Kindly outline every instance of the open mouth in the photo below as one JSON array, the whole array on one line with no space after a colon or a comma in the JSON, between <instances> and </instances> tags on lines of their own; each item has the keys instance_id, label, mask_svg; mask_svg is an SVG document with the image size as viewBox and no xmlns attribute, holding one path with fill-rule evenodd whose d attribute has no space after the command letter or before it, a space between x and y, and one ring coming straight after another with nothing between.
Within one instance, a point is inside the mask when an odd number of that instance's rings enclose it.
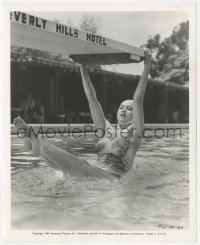
<instances>
[{"instance_id":1,"label":"open mouth","mask_svg":"<svg viewBox=\"0 0 200 245\"><path fill-rule=\"evenodd\" d=\"M127 116L125 114L121 114L120 117L125 118Z\"/></svg>"}]
</instances>

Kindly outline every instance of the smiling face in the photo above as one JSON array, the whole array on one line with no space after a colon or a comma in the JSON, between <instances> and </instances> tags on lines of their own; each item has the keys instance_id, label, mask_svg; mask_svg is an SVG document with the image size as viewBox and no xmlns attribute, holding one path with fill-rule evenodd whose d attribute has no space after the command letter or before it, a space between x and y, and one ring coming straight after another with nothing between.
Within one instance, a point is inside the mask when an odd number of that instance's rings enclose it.
<instances>
[{"instance_id":1,"label":"smiling face","mask_svg":"<svg viewBox=\"0 0 200 245\"><path fill-rule=\"evenodd\" d=\"M132 123L133 119L133 100L124 100L126 101L122 102L118 110L117 115L117 119L119 124L125 124Z\"/></svg>"}]
</instances>

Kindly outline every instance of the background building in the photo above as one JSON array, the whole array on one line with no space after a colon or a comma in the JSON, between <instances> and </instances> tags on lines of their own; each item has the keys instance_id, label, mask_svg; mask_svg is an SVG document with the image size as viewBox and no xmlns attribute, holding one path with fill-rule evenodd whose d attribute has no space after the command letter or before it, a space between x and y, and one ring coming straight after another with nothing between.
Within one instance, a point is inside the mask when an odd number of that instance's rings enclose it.
<instances>
[{"instance_id":1,"label":"background building","mask_svg":"<svg viewBox=\"0 0 200 245\"><path fill-rule=\"evenodd\" d=\"M12 47L11 54L11 122L15 116L20 115L28 121L32 123L86 123L91 121L88 104L83 88L79 68L75 63L63 57L35 50ZM172 123L170 122L183 123L188 122L189 118L189 89L187 83L180 82L180 84L164 80L164 77L162 81L150 79L148 83L147 89L145 94L144 105L145 123ZM119 105L123 100L132 98L140 77L136 76L107 71L103 70L99 67L91 67L89 70L91 80L96 90L98 98L106 116L111 122L116 123L116 113ZM27 112L25 104L28 92L36 102L32 118Z\"/></svg>"}]
</instances>

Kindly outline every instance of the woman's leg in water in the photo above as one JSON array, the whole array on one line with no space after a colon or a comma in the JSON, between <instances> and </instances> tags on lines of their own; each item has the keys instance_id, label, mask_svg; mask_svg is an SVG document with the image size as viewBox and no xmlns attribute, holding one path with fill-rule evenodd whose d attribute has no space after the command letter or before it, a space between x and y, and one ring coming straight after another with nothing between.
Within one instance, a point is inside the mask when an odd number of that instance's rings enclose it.
<instances>
[{"instance_id":1,"label":"woman's leg in water","mask_svg":"<svg viewBox=\"0 0 200 245\"><path fill-rule=\"evenodd\" d=\"M50 161L59 167L59 168L63 173L67 173L78 176L87 177L92 176L100 178L105 178L112 179L114 178L104 171L96 167L92 166L84 160L80 159L74 155L53 145L50 143L45 139L43 139L43 143L41 143L41 137L40 140L40 144L42 148L41 151L41 156L44 161L48 163L50 159Z\"/></svg>"},{"instance_id":2,"label":"woman's leg in water","mask_svg":"<svg viewBox=\"0 0 200 245\"><path fill-rule=\"evenodd\" d=\"M29 139L25 138L25 144L27 144L28 140L30 140L32 148L33 153L37 156L44 160L50 167L61 170L63 173L68 174L85 177L94 176L92 177L102 178L113 179L113 177L104 171L96 167L92 166L84 160L80 159L72 154L55 146L49 142L46 138L47 137L39 136L35 136L32 132ZM17 129L27 127L27 126L24 121L24 120L19 117L15 119L14 124Z\"/></svg>"}]
</instances>

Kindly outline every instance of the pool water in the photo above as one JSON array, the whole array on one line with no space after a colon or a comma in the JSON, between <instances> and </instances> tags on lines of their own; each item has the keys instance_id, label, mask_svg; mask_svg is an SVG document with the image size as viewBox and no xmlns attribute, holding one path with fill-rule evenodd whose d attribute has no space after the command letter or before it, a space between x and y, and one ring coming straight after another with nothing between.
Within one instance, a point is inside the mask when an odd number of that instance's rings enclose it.
<instances>
[{"instance_id":1,"label":"pool water","mask_svg":"<svg viewBox=\"0 0 200 245\"><path fill-rule=\"evenodd\" d=\"M119 180L110 181L105 179L85 178L80 179L69 175L65 176L60 172L52 169L39 159L35 157L29 152L24 152L22 140L16 136L12 136L11 143L11 156L12 224L12 228L20 230L122 230L159 230L163 227L171 229L170 226L174 226L174 229L188 229L189 207L189 139L188 130L183 130L182 137L170 138L150 138L143 139L142 144L135 158L134 164L130 172ZM66 137L60 137L52 138L50 142L63 149L68 150L76 155L89 161L91 165L96 165L96 155L94 149L94 145L97 140L92 136L86 139L70 139Z\"/></svg>"}]
</instances>

